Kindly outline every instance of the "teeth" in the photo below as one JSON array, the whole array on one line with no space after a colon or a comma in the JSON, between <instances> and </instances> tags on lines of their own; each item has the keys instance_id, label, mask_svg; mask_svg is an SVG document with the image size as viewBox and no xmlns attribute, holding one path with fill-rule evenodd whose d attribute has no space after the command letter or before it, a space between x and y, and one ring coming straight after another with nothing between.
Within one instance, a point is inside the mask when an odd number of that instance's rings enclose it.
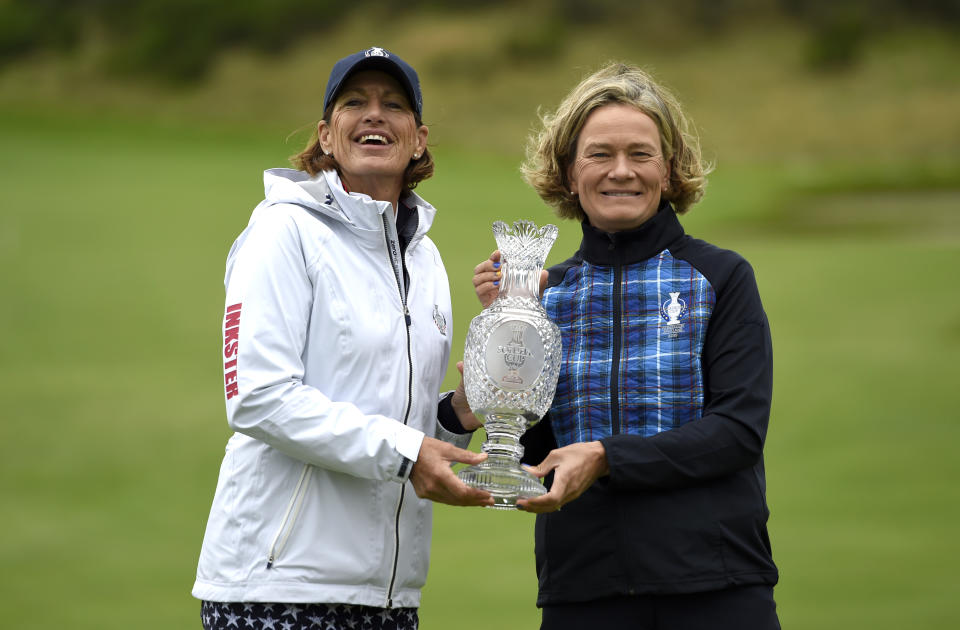
<instances>
[{"instance_id":1,"label":"teeth","mask_svg":"<svg viewBox=\"0 0 960 630\"><path fill-rule=\"evenodd\" d=\"M360 138L360 143L363 144L370 142L384 145L388 143L386 138L381 135L372 134L368 135L365 135Z\"/></svg>"},{"instance_id":2,"label":"teeth","mask_svg":"<svg viewBox=\"0 0 960 630\"><path fill-rule=\"evenodd\" d=\"M622 197L630 197L638 195L640 193L628 192L606 192L602 194L607 196Z\"/></svg>"}]
</instances>

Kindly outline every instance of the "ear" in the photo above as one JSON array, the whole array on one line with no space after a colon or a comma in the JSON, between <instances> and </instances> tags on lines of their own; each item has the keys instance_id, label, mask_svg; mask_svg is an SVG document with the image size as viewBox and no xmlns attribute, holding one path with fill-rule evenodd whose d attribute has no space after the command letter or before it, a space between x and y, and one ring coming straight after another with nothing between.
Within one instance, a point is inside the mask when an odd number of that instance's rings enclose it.
<instances>
[{"instance_id":1,"label":"ear","mask_svg":"<svg viewBox=\"0 0 960 630\"><path fill-rule=\"evenodd\" d=\"M671 167L672 159L665 164L664 173L661 184L663 192L669 191L670 187Z\"/></svg>"},{"instance_id":2,"label":"ear","mask_svg":"<svg viewBox=\"0 0 960 630\"><path fill-rule=\"evenodd\" d=\"M325 154L331 153L332 149L330 142L330 128L326 121L321 119L318 123L317 132L318 138L321 148Z\"/></svg>"},{"instance_id":3,"label":"ear","mask_svg":"<svg viewBox=\"0 0 960 630\"><path fill-rule=\"evenodd\" d=\"M422 124L416 131L416 154L422 156L427 148L428 127Z\"/></svg>"},{"instance_id":4,"label":"ear","mask_svg":"<svg viewBox=\"0 0 960 630\"><path fill-rule=\"evenodd\" d=\"M579 184L574 167L577 162L573 159L567 168L567 178L569 186L569 192L575 196L579 194Z\"/></svg>"}]
</instances>

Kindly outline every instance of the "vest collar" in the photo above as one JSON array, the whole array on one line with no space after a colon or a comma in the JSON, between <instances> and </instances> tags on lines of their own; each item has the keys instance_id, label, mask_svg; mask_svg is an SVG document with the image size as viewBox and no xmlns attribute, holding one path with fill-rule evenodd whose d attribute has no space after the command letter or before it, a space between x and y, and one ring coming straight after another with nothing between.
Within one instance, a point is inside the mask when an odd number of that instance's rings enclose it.
<instances>
[{"instance_id":1,"label":"vest collar","mask_svg":"<svg viewBox=\"0 0 960 630\"><path fill-rule=\"evenodd\" d=\"M635 263L652 257L667 249L669 245L684 235L684 230L669 202L663 201L660 206L656 215L640 226L632 230L612 233L605 232L594 227L586 220L581 223L583 237L580 249L584 260L592 264L603 266Z\"/></svg>"}]
</instances>

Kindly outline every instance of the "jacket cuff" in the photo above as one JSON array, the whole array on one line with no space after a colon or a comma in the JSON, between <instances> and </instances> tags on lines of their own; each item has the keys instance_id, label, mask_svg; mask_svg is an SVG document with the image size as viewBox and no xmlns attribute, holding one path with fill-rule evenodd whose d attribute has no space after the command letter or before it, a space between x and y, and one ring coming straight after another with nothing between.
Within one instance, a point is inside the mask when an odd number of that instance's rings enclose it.
<instances>
[{"instance_id":1,"label":"jacket cuff","mask_svg":"<svg viewBox=\"0 0 960 630\"><path fill-rule=\"evenodd\" d=\"M408 479L413 467L413 463L417 461L421 445L425 436L422 432L406 426L402 426L396 437L396 443L395 448L399 455L397 466L394 472L395 481L402 483Z\"/></svg>"},{"instance_id":2,"label":"jacket cuff","mask_svg":"<svg viewBox=\"0 0 960 630\"><path fill-rule=\"evenodd\" d=\"M439 402L437 415L440 425L447 431L454 434L462 435L472 433L464 428L452 406L452 402L453 390L443 394Z\"/></svg>"}]
</instances>

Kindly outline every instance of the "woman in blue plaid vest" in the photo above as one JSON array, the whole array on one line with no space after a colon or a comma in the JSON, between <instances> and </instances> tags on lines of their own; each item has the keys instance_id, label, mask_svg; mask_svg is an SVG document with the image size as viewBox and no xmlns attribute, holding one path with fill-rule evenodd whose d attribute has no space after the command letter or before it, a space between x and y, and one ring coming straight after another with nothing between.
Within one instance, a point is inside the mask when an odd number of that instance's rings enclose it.
<instances>
[{"instance_id":1,"label":"woman in blue plaid vest","mask_svg":"<svg viewBox=\"0 0 960 630\"><path fill-rule=\"evenodd\" d=\"M643 629L779 629L772 589L779 579L768 536L763 453L772 396L771 336L751 266L740 255L687 235L677 219L702 197L709 167L703 163L698 142L675 97L636 66L612 64L584 79L543 122L543 129L531 144L523 176L560 217L579 220L583 235L580 247L570 258L544 272L542 303L562 334L563 354L558 388L549 414L524 435L525 461L551 488L546 495L517 503L520 509L536 513L535 547L543 630L591 627ZM482 304L489 304L498 293L499 251L475 268L474 285Z\"/></svg>"}]
</instances>

